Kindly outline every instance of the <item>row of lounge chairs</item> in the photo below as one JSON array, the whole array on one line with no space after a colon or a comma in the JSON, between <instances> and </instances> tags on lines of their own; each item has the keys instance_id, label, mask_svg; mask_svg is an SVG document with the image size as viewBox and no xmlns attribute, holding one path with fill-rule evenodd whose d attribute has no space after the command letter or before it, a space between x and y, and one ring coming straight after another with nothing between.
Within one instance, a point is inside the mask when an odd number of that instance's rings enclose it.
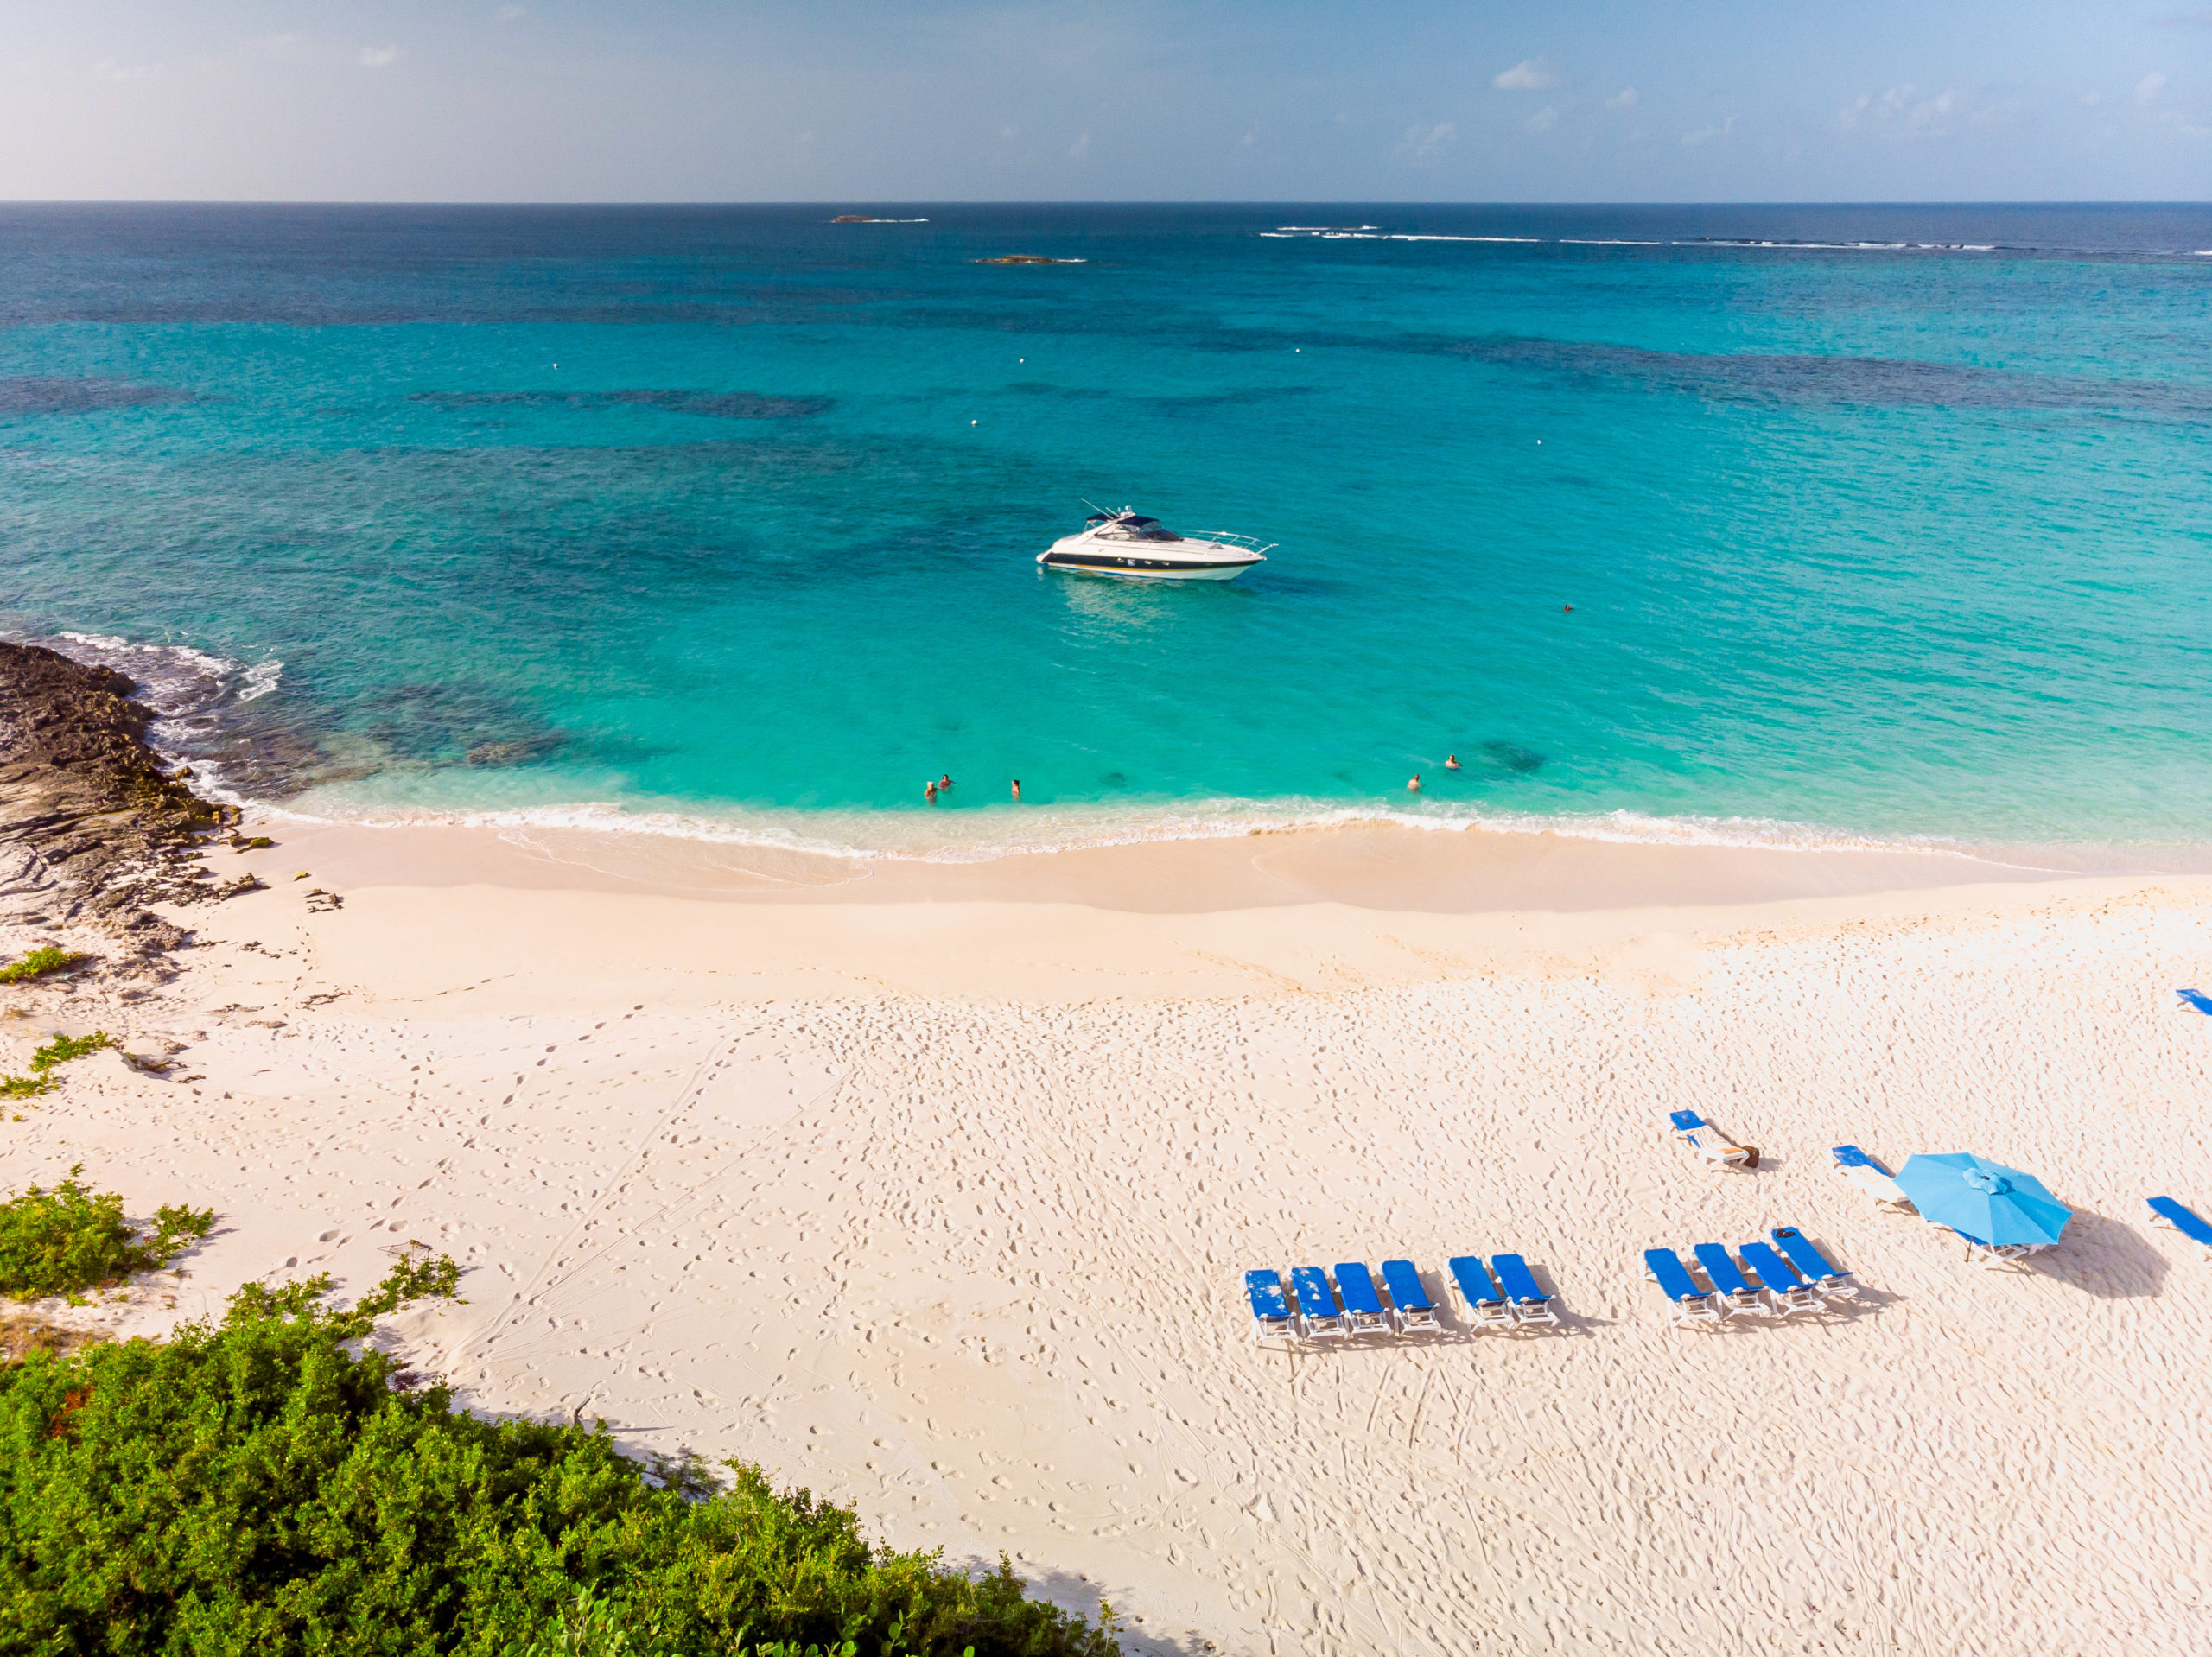
<instances>
[{"instance_id":1,"label":"row of lounge chairs","mask_svg":"<svg viewBox=\"0 0 2212 1657\"><path fill-rule=\"evenodd\" d=\"M1252 1270L1245 1274L1245 1291L1254 1321L1253 1338L1315 1342L1377 1334L1441 1333L1443 1325L1418 1270L1408 1260L1384 1260L1382 1294L1363 1262L1338 1263L1329 1273L1316 1266L1292 1269L1287 1298L1280 1274L1273 1269ZM1508 1329L1560 1324L1551 1297L1543 1292L1521 1254L1500 1254L1485 1261L1478 1256L1455 1257L1449 1263L1451 1290L1467 1320L1477 1329Z\"/></svg>"},{"instance_id":2,"label":"row of lounge chairs","mask_svg":"<svg viewBox=\"0 0 2212 1657\"><path fill-rule=\"evenodd\" d=\"M1645 1251L1646 1276L1669 1298L1678 1325L1716 1324L1739 1312L1786 1317L1802 1313L1818 1315L1833 1301L1857 1299L1858 1289L1850 1274L1838 1268L1797 1228L1780 1226L1769 1232L1773 1241L1739 1244L1732 1259L1726 1249L1713 1242L1696 1245L1692 1253L1709 1286L1701 1286L1674 1249L1655 1248Z\"/></svg>"}]
</instances>

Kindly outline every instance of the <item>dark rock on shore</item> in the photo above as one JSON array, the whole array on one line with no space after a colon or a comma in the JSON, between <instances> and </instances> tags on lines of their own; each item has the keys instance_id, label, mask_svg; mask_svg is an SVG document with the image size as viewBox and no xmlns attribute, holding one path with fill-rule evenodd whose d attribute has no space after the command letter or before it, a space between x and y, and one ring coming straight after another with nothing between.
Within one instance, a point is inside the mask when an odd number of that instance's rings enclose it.
<instances>
[{"instance_id":1,"label":"dark rock on shore","mask_svg":"<svg viewBox=\"0 0 2212 1657\"><path fill-rule=\"evenodd\" d=\"M153 953L183 942L184 934L143 907L151 902L196 902L212 896L195 857L200 836L235 815L198 797L145 741L153 713L131 697L132 681L111 669L88 665L41 647L0 642L0 841L11 886L53 889L54 904L64 918L96 923Z\"/></svg>"}]
</instances>

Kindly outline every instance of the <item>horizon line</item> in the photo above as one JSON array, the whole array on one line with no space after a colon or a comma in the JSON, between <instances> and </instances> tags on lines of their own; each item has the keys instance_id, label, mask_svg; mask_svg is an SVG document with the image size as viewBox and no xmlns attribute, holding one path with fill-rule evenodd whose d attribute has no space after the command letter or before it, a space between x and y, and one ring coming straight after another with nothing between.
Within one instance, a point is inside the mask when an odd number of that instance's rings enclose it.
<instances>
[{"instance_id":1,"label":"horizon line","mask_svg":"<svg viewBox=\"0 0 2212 1657\"><path fill-rule=\"evenodd\" d=\"M0 198L0 207L99 206L593 208L868 207L1306 207L1310 206L1502 208L1873 207L2072 207L2114 206L2212 208L2212 199L1993 197L1988 198L1871 199L1849 198L1662 200L1560 199L1503 199L1485 200L1288 197L1221 198L850 198L810 197L619 199L245 197L93 197Z\"/></svg>"}]
</instances>

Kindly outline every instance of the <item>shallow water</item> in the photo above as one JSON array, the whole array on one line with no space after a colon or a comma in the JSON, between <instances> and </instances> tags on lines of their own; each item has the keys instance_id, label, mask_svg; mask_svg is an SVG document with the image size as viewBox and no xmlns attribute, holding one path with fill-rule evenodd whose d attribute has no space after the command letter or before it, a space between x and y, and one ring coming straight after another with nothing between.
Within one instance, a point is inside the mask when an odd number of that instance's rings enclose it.
<instances>
[{"instance_id":1,"label":"shallow water","mask_svg":"<svg viewBox=\"0 0 2212 1657\"><path fill-rule=\"evenodd\" d=\"M911 208L924 224L830 225L833 209L0 208L0 625L119 660L173 711L164 737L237 793L328 814L494 814L938 854L1378 813L1571 822L1630 837L2212 842L2212 212L2202 208ZM1281 543L1241 581L1169 588L1040 574L1034 555L1080 523L1086 498ZM976 263L1010 251L1083 261L1039 268ZM933 808L921 785L944 771L961 784Z\"/></svg>"}]
</instances>

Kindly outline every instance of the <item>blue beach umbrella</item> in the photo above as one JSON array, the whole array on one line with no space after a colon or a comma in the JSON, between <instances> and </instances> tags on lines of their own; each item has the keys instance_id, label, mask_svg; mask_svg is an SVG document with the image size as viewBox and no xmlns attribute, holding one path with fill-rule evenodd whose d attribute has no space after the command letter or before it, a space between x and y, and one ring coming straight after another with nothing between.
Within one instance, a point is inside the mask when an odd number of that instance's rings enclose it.
<instances>
[{"instance_id":1,"label":"blue beach umbrella","mask_svg":"<svg viewBox=\"0 0 2212 1657\"><path fill-rule=\"evenodd\" d=\"M1925 1219L1989 1246L2056 1243L2071 1214L2033 1175L1964 1152L1910 1157L1894 1178Z\"/></svg>"}]
</instances>

